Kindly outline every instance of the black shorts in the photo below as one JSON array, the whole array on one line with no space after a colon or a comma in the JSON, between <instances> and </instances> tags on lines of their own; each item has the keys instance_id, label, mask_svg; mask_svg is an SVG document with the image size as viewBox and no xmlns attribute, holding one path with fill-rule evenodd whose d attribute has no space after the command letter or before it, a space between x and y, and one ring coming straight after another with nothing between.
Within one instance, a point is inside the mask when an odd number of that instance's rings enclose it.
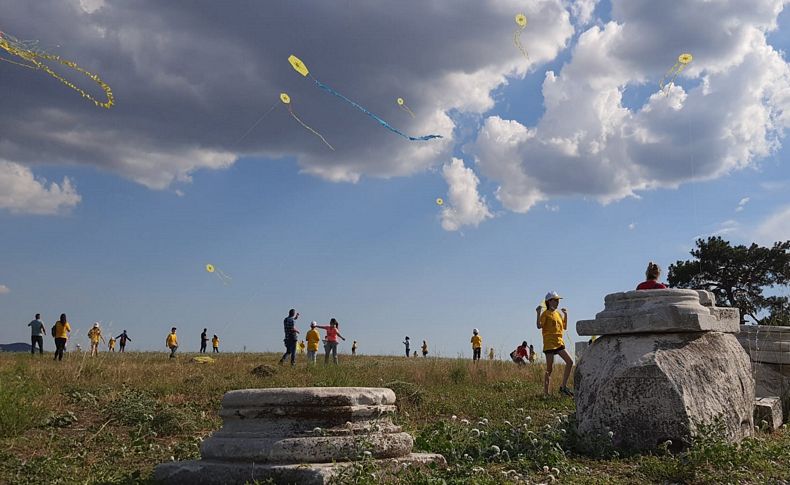
<instances>
[{"instance_id":1,"label":"black shorts","mask_svg":"<svg viewBox=\"0 0 790 485\"><path fill-rule=\"evenodd\" d=\"M542 352L547 355L556 355L560 353L561 351L565 350L565 346L563 345L555 349L545 350Z\"/></svg>"}]
</instances>

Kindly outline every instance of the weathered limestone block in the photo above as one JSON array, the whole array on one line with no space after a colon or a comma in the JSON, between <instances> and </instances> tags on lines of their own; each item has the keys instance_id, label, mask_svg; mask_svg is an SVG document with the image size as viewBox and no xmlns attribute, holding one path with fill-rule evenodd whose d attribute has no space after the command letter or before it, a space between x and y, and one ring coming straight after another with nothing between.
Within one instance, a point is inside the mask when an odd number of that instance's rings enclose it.
<instances>
[{"instance_id":1,"label":"weathered limestone block","mask_svg":"<svg viewBox=\"0 0 790 485\"><path fill-rule=\"evenodd\" d=\"M581 342L576 342L575 345L575 353L576 361L578 362L590 346L590 343L587 341L583 341Z\"/></svg>"},{"instance_id":2,"label":"weathered limestone block","mask_svg":"<svg viewBox=\"0 0 790 485\"><path fill-rule=\"evenodd\" d=\"M781 427L783 423L783 413L781 400L777 397L759 397L755 400L754 413L754 418L755 424L759 427L763 426L763 421L767 426L769 431L774 431Z\"/></svg>"},{"instance_id":3,"label":"weathered limestone block","mask_svg":"<svg viewBox=\"0 0 790 485\"><path fill-rule=\"evenodd\" d=\"M739 314L737 309L714 307L715 299L712 293L701 290L667 289L662 290L630 291L610 294L605 297L605 309L597 314L595 320L584 320L577 322L577 334L585 336L615 334L713 331L737 333L739 329Z\"/></svg>"},{"instance_id":4,"label":"weathered limestone block","mask_svg":"<svg viewBox=\"0 0 790 485\"><path fill-rule=\"evenodd\" d=\"M271 479L278 483L323 483L366 451L384 467L404 463L444 463L444 458L439 455L411 453L414 440L391 421L396 410L394 391L381 388L280 388L276 389L251 389L227 392L224 397L220 414L223 420L222 428L201 444L201 461L160 464L155 471L155 478L166 483L244 483L251 480L251 473L261 480Z\"/></svg>"},{"instance_id":5,"label":"weathered limestone block","mask_svg":"<svg viewBox=\"0 0 790 485\"><path fill-rule=\"evenodd\" d=\"M766 326L742 325L738 340L750 356L752 367L753 376L755 380L757 397L777 397L781 400L784 417L789 417L790 413L790 327L784 326Z\"/></svg>"},{"instance_id":6,"label":"weathered limestone block","mask_svg":"<svg viewBox=\"0 0 790 485\"><path fill-rule=\"evenodd\" d=\"M748 357L733 334L739 331L737 310L715 307L712 293L693 290L649 290L613 294L606 297L606 307L594 320L578 322L580 335L600 335L579 360L574 377L577 421L580 434L591 442L612 432L614 446L631 450L649 450L670 439L675 447L688 442L701 426L720 422L728 439L736 441L753 433L754 382Z\"/></svg>"}]
</instances>

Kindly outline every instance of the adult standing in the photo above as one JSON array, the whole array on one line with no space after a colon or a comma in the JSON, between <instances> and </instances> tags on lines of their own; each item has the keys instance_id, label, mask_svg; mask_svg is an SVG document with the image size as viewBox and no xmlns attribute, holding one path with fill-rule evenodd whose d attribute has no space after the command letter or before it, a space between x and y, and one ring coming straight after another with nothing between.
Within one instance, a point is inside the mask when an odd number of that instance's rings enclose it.
<instances>
[{"instance_id":1,"label":"adult standing","mask_svg":"<svg viewBox=\"0 0 790 485\"><path fill-rule=\"evenodd\" d=\"M338 341L338 337L345 341L346 340L339 332L339 323L335 318L331 318L329 326L318 325L317 327L326 330L325 357L325 364L328 364L330 352L332 353L334 364L338 364L337 351Z\"/></svg>"},{"instance_id":2,"label":"adult standing","mask_svg":"<svg viewBox=\"0 0 790 485\"><path fill-rule=\"evenodd\" d=\"M409 356L410 358L410 339L407 335L404 340L403 343L405 346L405 351L407 359Z\"/></svg>"},{"instance_id":3,"label":"adult standing","mask_svg":"<svg viewBox=\"0 0 790 485\"><path fill-rule=\"evenodd\" d=\"M56 350L54 360L62 361L65 348L71 328L67 320L66 313L60 315L60 319L55 324L53 328L53 336L55 340Z\"/></svg>"},{"instance_id":4,"label":"adult standing","mask_svg":"<svg viewBox=\"0 0 790 485\"><path fill-rule=\"evenodd\" d=\"M207 332L207 328L204 328L203 331L200 336L201 340L200 353L206 353L208 339Z\"/></svg>"},{"instance_id":5,"label":"adult standing","mask_svg":"<svg viewBox=\"0 0 790 485\"><path fill-rule=\"evenodd\" d=\"M123 330L122 334L121 334L117 337L116 337L119 341L119 347L120 345L119 351L123 353L124 351L125 353L125 348L127 341L132 341L132 339L127 335L127 331Z\"/></svg>"},{"instance_id":6,"label":"adult standing","mask_svg":"<svg viewBox=\"0 0 790 485\"><path fill-rule=\"evenodd\" d=\"M44 324L40 321L41 315L36 313L35 319L28 324L31 328L31 354L34 355L35 353L35 347L37 343L39 347L39 351L40 355L43 355L43 338L46 334Z\"/></svg>"},{"instance_id":7,"label":"adult standing","mask_svg":"<svg viewBox=\"0 0 790 485\"><path fill-rule=\"evenodd\" d=\"M290 309L288 316L283 320L284 330L284 343L286 350L279 362L282 365L289 354L290 354L291 365L294 366L295 364L296 353L297 335L299 332L295 327L295 320L299 318L299 313L294 309Z\"/></svg>"}]
</instances>

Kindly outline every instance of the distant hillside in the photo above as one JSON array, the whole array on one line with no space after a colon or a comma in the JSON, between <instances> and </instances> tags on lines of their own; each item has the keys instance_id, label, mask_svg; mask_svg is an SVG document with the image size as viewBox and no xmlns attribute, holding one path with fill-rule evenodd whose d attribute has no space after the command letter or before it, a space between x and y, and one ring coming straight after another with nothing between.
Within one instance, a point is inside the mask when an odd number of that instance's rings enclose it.
<instances>
[{"instance_id":1,"label":"distant hillside","mask_svg":"<svg viewBox=\"0 0 790 485\"><path fill-rule=\"evenodd\" d=\"M0 344L0 352L30 352L31 348L31 344L25 343L12 343L10 344Z\"/></svg>"}]
</instances>

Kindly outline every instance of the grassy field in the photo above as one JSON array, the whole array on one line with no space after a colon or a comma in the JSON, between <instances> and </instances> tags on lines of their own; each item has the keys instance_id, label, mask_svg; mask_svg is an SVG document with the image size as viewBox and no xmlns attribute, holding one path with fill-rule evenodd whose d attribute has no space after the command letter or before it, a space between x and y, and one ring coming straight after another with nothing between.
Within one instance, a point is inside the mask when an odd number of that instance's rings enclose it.
<instances>
[{"instance_id":1,"label":"grassy field","mask_svg":"<svg viewBox=\"0 0 790 485\"><path fill-rule=\"evenodd\" d=\"M0 354L0 483L151 483L152 468L162 461L197 458L199 441L222 425L217 413L223 393L232 389L307 386L385 386L394 389L399 399L399 423L414 436L417 450L443 453L450 464L447 470L431 470L399 476L399 483L449 484L538 483L556 481L563 483L778 483L790 480L790 431L761 434L736 446L723 443L712 428L686 451L673 454L667 450L651 455L620 456L603 442L592 455L578 452L573 422L574 403L570 398L541 396L542 365L520 368L508 362L483 362L475 367L469 360L351 356L341 356L341 366L277 367L275 354L220 354L215 365L192 364L188 353L171 362L165 353L101 354L97 359L71 353L62 363L25 354ZM342 478L343 483L383 483L382 477L366 462ZM255 375L250 371L261 364L268 364L271 375ZM553 375L559 381L562 366Z\"/></svg>"}]
</instances>

